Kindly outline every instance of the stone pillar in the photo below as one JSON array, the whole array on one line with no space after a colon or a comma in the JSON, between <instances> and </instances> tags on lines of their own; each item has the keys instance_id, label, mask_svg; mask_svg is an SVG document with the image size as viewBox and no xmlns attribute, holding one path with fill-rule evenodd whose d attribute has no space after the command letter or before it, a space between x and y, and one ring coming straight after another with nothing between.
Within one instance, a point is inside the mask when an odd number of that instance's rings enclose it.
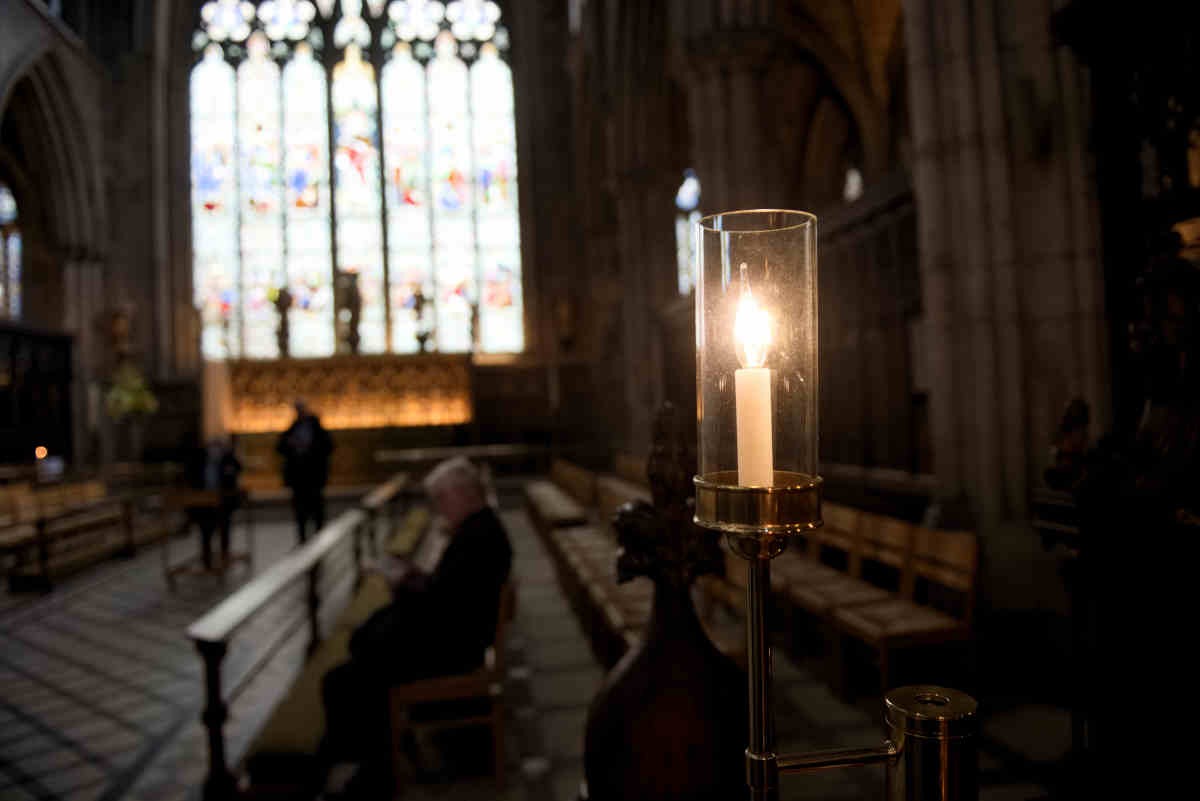
<instances>
[{"instance_id":1,"label":"stone pillar","mask_svg":"<svg viewBox=\"0 0 1200 801\"><path fill-rule=\"evenodd\" d=\"M102 410L98 369L105 359L104 349L99 342L98 318L106 304L103 264L97 260L81 256L66 260L63 267L63 311L61 326L74 337L72 376L72 398L74 459L76 467L96 466L102 458L99 452Z\"/></svg>"},{"instance_id":2,"label":"stone pillar","mask_svg":"<svg viewBox=\"0 0 1200 801\"><path fill-rule=\"evenodd\" d=\"M1094 430L1107 428L1108 404L1101 266L1095 256L1094 189L1086 178L1088 160L1082 128L1087 103L1073 59L1049 37L1051 6L983 0L968 4L938 0L907 0L904 8L924 324L924 369L929 391L935 471L943 494L963 500L985 541L991 570L996 576L1014 571L1029 583L1024 598L1019 582L997 581L989 588L994 594L1007 593L1014 602L1029 603L1036 587L1056 587L1053 575L1032 579L1038 549L1026 523L1030 487L1040 484L1050 438L1066 402L1081 396L1092 405Z\"/></svg>"},{"instance_id":3,"label":"stone pillar","mask_svg":"<svg viewBox=\"0 0 1200 801\"><path fill-rule=\"evenodd\" d=\"M674 217L673 199L678 183L679 172L661 169L647 174L628 177L620 183L619 195L624 199L618 207L617 245L622 273L622 324L624 351L626 404L629 414L626 430L627 450L639 454L648 452L651 439L653 416L663 399L662 331L657 318L664 295L662 277L671 275L669 268L675 264Z\"/></svg>"},{"instance_id":4,"label":"stone pillar","mask_svg":"<svg viewBox=\"0 0 1200 801\"><path fill-rule=\"evenodd\" d=\"M775 35L764 31L727 31L710 34L686 41L676 64L677 78L686 89L692 158L702 185L702 201L705 212L787 205L785 198L795 187L786 187L779 180L780 164L767 134L775 117L775 111L765 107L763 81L775 44Z\"/></svg>"}]
</instances>

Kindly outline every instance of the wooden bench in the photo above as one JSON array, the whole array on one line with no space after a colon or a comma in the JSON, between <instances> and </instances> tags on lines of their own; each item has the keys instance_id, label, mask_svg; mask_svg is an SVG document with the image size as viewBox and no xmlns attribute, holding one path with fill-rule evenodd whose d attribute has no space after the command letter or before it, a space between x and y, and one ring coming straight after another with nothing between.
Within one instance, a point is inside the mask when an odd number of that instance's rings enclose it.
<instances>
[{"instance_id":1,"label":"wooden bench","mask_svg":"<svg viewBox=\"0 0 1200 801\"><path fill-rule=\"evenodd\" d=\"M897 596L871 602L844 606L832 611L832 621L838 635L851 637L870 646L876 654L881 688L889 690L893 653L901 649L966 641L970 639L978 569L978 541L974 532L934 530L916 526L912 532L911 547L902 570L900 591Z\"/></svg>"},{"instance_id":2,"label":"wooden bench","mask_svg":"<svg viewBox=\"0 0 1200 801\"><path fill-rule=\"evenodd\" d=\"M648 581L636 580L621 584L617 582L616 565L619 548L611 532L597 525L586 525L557 530L554 537L557 547L556 566L560 584L587 635L598 660L607 667L613 665L640 637L649 619L652 607L653 585Z\"/></svg>"},{"instance_id":3,"label":"wooden bench","mask_svg":"<svg viewBox=\"0 0 1200 801\"><path fill-rule=\"evenodd\" d=\"M517 468L533 465L544 468L547 451L546 447L519 443L496 443L491 444L413 448L387 448L374 451L374 460L378 463L413 471L428 468L446 459L460 457L471 460L477 464L504 464Z\"/></svg>"},{"instance_id":4,"label":"wooden bench","mask_svg":"<svg viewBox=\"0 0 1200 801\"><path fill-rule=\"evenodd\" d=\"M344 659L351 630L390 600L390 590L380 577L362 575L363 538L375 538L382 509L395 509L391 496L402 493L406 481L399 477L389 482L389 490L370 494L371 509L349 509L321 529L311 540L262 572L189 626L187 632L204 662L206 704L202 718L207 730L209 765L204 787L205 801L237 797L237 783L228 765L223 728L230 704L275 654L302 626L308 629L309 660L248 751L247 766L265 743L283 754L313 753L324 726L320 697L320 679L328 669ZM305 604L275 629L242 672L227 685L223 680L223 660L235 636L261 611L290 590L303 588ZM322 632L322 619L330 615L323 602L339 597L351 597L326 637ZM303 785L307 776L293 772L289 786ZM339 563L351 565L349 570L335 571ZM378 549L370 541L365 547ZM288 703L299 698L305 703Z\"/></svg>"},{"instance_id":5,"label":"wooden bench","mask_svg":"<svg viewBox=\"0 0 1200 801\"><path fill-rule=\"evenodd\" d=\"M617 581L616 564L620 549L611 523L621 505L633 501L651 501L649 489L644 484L611 474L595 474L579 466L560 461L555 463L548 481L531 482L535 487L550 484L576 507L570 514L557 517L540 504L543 498L527 484L526 499L532 516L555 566L560 587L580 622L598 660L610 668L641 638L648 624L653 607L653 582L637 579L623 583ZM736 659L744 659L743 638L715 628L709 619L709 634L720 649ZM552 502L555 508L563 502L556 496ZM592 499L586 506L582 499Z\"/></svg>"},{"instance_id":6,"label":"wooden bench","mask_svg":"<svg viewBox=\"0 0 1200 801\"><path fill-rule=\"evenodd\" d=\"M167 531L161 512L161 498L157 493L132 491L110 497L103 482L88 480L38 487L28 485L8 486L0 499L0 553L11 563L7 571L11 591L52 590L55 580L115 555L131 556L140 546L161 538Z\"/></svg>"},{"instance_id":7,"label":"wooden bench","mask_svg":"<svg viewBox=\"0 0 1200 801\"><path fill-rule=\"evenodd\" d=\"M635 485L643 486L647 485L647 457L643 455L638 455L623 451L618 451L613 454L613 465L612 474L616 477Z\"/></svg>"},{"instance_id":8,"label":"wooden bench","mask_svg":"<svg viewBox=\"0 0 1200 801\"><path fill-rule=\"evenodd\" d=\"M536 530L546 540L554 529L580 525L589 522L589 510L595 499L595 475L590 471L561 459L556 459L552 462L548 479L530 481L523 486L526 506Z\"/></svg>"},{"instance_id":9,"label":"wooden bench","mask_svg":"<svg viewBox=\"0 0 1200 801\"><path fill-rule=\"evenodd\" d=\"M615 569L618 548L611 522L617 508L629 500L648 499L650 493L643 487L614 476L598 475L583 467L561 459L552 462L548 478L527 482L524 488L526 508L554 563L560 587L580 622L599 661L607 666L613 664L636 639L648 620L652 587L648 582L617 583Z\"/></svg>"},{"instance_id":10,"label":"wooden bench","mask_svg":"<svg viewBox=\"0 0 1200 801\"><path fill-rule=\"evenodd\" d=\"M626 503L638 500L652 503L651 493L644 483L636 483L614 475L598 475L595 479L595 503L600 523L610 524L619 509Z\"/></svg>"},{"instance_id":11,"label":"wooden bench","mask_svg":"<svg viewBox=\"0 0 1200 801\"><path fill-rule=\"evenodd\" d=\"M804 651L811 621L831 646L831 678L836 682L845 675L844 638L866 643L877 658L882 689L889 689L893 652L902 648L960 642L969 638L978 563L978 541L972 532L932 530L898 519L826 502L823 506L824 525L806 536L794 538L787 550L772 562L771 586L776 612L791 635L794 650ZM705 577L700 586L711 601L744 616L746 561L727 552L725 577Z\"/></svg>"}]
</instances>

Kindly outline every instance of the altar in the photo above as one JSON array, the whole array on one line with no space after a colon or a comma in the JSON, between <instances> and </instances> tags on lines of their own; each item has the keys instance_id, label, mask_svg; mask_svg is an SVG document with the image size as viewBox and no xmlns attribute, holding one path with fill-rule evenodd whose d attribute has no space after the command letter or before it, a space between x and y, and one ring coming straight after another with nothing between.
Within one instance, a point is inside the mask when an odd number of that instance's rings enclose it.
<instances>
[{"instance_id":1,"label":"altar","mask_svg":"<svg viewBox=\"0 0 1200 801\"><path fill-rule=\"evenodd\" d=\"M293 401L302 397L330 430L455 426L470 423L475 417L469 354L339 356L309 359L253 360L247 359L207 363L205 373L205 428L207 433L253 434L284 431L294 418Z\"/></svg>"}]
</instances>

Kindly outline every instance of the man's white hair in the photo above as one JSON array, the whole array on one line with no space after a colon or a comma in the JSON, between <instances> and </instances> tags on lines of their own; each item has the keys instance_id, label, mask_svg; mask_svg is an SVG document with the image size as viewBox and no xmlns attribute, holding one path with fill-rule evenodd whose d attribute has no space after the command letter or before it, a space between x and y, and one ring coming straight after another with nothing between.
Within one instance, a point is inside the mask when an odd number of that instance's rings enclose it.
<instances>
[{"instance_id":1,"label":"man's white hair","mask_svg":"<svg viewBox=\"0 0 1200 801\"><path fill-rule=\"evenodd\" d=\"M440 490L453 488L474 490L483 497L486 493L480 472L466 457L454 457L438 464L427 474L423 482L423 486L426 492L430 494Z\"/></svg>"}]
</instances>

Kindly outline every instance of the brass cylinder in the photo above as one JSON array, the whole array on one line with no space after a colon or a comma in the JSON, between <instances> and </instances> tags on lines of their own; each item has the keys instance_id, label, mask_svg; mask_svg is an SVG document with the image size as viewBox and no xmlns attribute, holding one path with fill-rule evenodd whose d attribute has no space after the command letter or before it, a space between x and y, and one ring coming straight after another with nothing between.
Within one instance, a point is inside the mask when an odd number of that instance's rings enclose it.
<instances>
[{"instance_id":1,"label":"brass cylinder","mask_svg":"<svg viewBox=\"0 0 1200 801\"><path fill-rule=\"evenodd\" d=\"M976 743L977 723L977 703L969 696L956 690L930 685L918 685L894 689L885 695L886 717L890 740L896 750L896 757L887 765L887 801L978 801L978 787Z\"/></svg>"}]
</instances>

